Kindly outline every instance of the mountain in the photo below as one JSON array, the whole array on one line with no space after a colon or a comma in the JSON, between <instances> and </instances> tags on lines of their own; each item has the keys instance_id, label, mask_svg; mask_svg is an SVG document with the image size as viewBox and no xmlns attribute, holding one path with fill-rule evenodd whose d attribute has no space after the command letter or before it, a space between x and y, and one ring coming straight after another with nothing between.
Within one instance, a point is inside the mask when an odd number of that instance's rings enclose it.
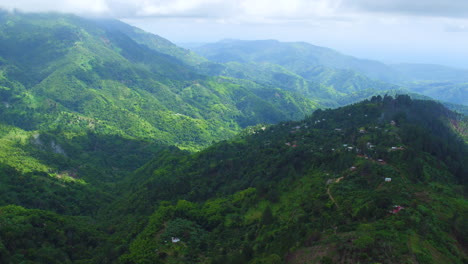
<instances>
[{"instance_id":1,"label":"mountain","mask_svg":"<svg viewBox=\"0 0 468 264\"><path fill-rule=\"evenodd\" d=\"M29 130L61 131L78 135L87 132L116 135L131 138L144 139L195 150L208 146L211 142L228 138L247 126L261 123L273 123L287 119L299 119L310 113L318 104L310 98L302 98L299 94L242 80L199 74L193 66L204 61L204 59L163 39L116 21L86 19L70 15L52 14L27 14L2 12L0 16L2 23L0 30L0 94L2 98L1 118L5 123Z\"/></svg>"},{"instance_id":2,"label":"mountain","mask_svg":"<svg viewBox=\"0 0 468 264\"><path fill-rule=\"evenodd\" d=\"M89 19L59 14L29 14L0 12L0 263L330 263L334 262L397 263L465 263L467 259L467 163L468 122L465 116L457 114L434 102L414 100L404 95L393 97L375 94L390 91L399 94L399 88L371 78L354 70L312 65L299 74L287 65L259 62L213 62L166 40L117 21ZM369 100L336 109L316 110L320 107L347 104L373 95Z\"/></svg>"},{"instance_id":3,"label":"mountain","mask_svg":"<svg viewBox=\"0 0 468 264\"><path fill-rule=\"evenodd\" d=\"M0 262L5 263L19 263L25 261L40 263L277 263L369 262L399 263L403 260L421 263L463 263L466 259L466 217L468 213L467 193L468 120L431 101L412 100L407 96L376 98L333 110L318 110L304 120L283 122L276 125L260 125L246 129L237 136L196 153L122 137L88 134L81 137L66 138L50 133L39 134L6 125L1 126L0 207Z\"/></svg>"},{"instance_id":4,"label":"mountain","mask_svg":"<svg viewBox=\"0 0 468 264\"><path fill-rule=\"evenodd\" d=\"M411 100L407 95L394 98L390 97L378 97L353 105L333 110L318 111L302 121L281 123L277 125L251 128L232 140L221 142L197 154L184 153L176 150L167 151L136 171L130 184L132 188L112 210L117 215L132 215L119 224L128 226L129 220L150 215L143 229L135 224L124 232L136 234L127 252L119 259L124 263L266 263L377 263L464 263L466 259L466 218L468 211L466 196L468 145L468 123L466 117L451 112L439 104L427 101Z\"/></svg>"},{"instance_id":5,"label":"mountain","mask_svg":"<svg viewBox=\"0 0 468 264\"><path fill-rule=\"evenodd\" d=\"M243 63L250 62L266 62L280 65L302 76L316 66L322 66L333 69L351 69L355 71L360 72L372 78L386 81L393 77L393 70L388 66L380 62L360 59L344 55L331 49L312 45L304 42L281 42L274 40L242 41L243 40L225 40L216 43L208 44L192 49L196 52L213 61L222 63L234 61Z\"/></svg>"},{"instance_id":6,"label":"mountain","mask_svg":"<svg viewBox=\"0 0 468 264\"><path fill-rule=\"evenodd\" d=\"M244 64L273 64L278 65L310 81L328 85L339 90L352 92L356 90L361 90L363 86L383 90L393 89L397 86L405 88L412 92L418 93L451 103L468 105L468 100L466 87L468 71L438 65L416 64L397 64L389 65L376 61L361 59L345 55L330 49L301 42L281 42L274 40L244 41L237 40L225 40L216 43L212 43L194 47L191 49L211 60L220 63L229 63L236 62ZM331 76L331 80L337 79L338 82L327 83L320 77L324 75ZM339 82L345 78L348 83L344 85Z\"/></svg>"},{"instance_id":7,"label":"mountain","mask_svg":"<svg viewBox=\"0 0 468 264\"><path fill-rule=\"evenodd\" d=\"M180 60L189 65L193 66L201 63L206 62L206 59L188 49L184 49L169 41L157 35L146 32L138 28L129 25L118 20L95 20L94 22L98 23L100 26L105 28L111 31L115 31L120 32L126 35L138 43L146 46L149 48L159 52L176 58Z\"/></svg>"},{"instance_id":8,"label":"mountain","mask_svg":"<svg viewBox=\"0 0 468 264\"><path fill-rule=\"evenodd\" d=\"M332 69L321 66L312 67L301 75L277 64L251 62L247 63L231 62L221 64L221 63L206 62L201 64L198 68L203 74L218 76L228 76L230 77L249 80L267 87L277 87L287 91L297 93L305 97L319 101L322 106L335 107L345 105L341 102L354 96L358 98L350 102L356 102L376 93L392 90L397 88L397 86L370 79L356 72L349 70L342 70Z\"/></svg>"}]
</instances>

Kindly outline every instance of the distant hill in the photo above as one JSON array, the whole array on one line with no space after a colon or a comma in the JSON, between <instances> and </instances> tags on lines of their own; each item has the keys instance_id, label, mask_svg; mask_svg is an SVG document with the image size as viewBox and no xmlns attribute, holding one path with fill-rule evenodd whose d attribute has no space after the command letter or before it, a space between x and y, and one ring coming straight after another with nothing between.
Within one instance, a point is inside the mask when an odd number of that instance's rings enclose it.
<instances>
[{"instance_id":1,"label":"distant hill","mask_svg":"<svg viewBox=\"0 0 468 264\"><path fill-rule=\"evenodd\" d=\"M226 40L215 43L208 44L192 49L196 52L204 56L210 60L223 63L234 61L244 63L248 62L271 63L280 65L302 76L312 69L317 66L322 66L334 69L350 69L364 74L372 78L387 81L392 79L394 75L392 68L382 63L376 61L360 59L342 54L331 49L312 45L304 42L281 42L274 40L261 40L253 41L231 40Z\"/></svg>"},{"instance_id":2,"label":"distant hill","mask_svg":"<svg viewBox=\"0 0 468 264\"><path fill-rule=\"evenodd\" d=\"M427 64L410 64L395 64L389 65L392 69L402 76L405 81L422 81L420 80L439 82L466 83L468 82L468 70L460 69L453 68L439 65Z\"/></svg>"},{"instance_id":3,"label":"distant hill","mask_svg":"<svg viewBox=\"0 0 468 264\"><path fill-rule=\"evenodd\" d=\"M211 60L222 63L233 62L243 63L272 64L278 65L310 81L324 84L322 79L316 77L332 73L333 79L346 79L348 83L344 88L351 88L350 91L359 90L362 82L369 88L386 89L393 89L398 85L414 92L452 103L468 105L468 94L466 90L468 71L438 65L416 64L401 64L389 65L376 61L361 59L345 55L330 49L301 42L281 42L274 40L244 41L237 40L225 40L216 43L212 43L194 47L191 49ZM331 86L335 88L341 88L339 83ZM376 80L382 82L376 86ZM434 86L439 87L434 90Z\"/></svg>"}]
</instances>

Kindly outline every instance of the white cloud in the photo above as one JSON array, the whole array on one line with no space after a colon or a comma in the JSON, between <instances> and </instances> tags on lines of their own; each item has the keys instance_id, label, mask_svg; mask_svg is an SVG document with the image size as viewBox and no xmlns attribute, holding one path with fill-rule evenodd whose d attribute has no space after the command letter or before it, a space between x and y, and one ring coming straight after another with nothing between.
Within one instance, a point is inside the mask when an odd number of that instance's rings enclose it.
<instances>
[{"instance_id":1,"label":"white cloud","mask_svg":"<svg viewBox=\"0 0 468 264\"><path fill-rule=\"evenodd\" d=\"M415 16L444 17L464 17L468 16L468 1L464 0L342 0L342 7L346 9L352 9L363 12L375 12L391 14L397 14Z\"/></svg>"},{"instance_id":2,"label":"white cloud","mask_svg":"<svg viewBox=\"0 0 468 264\"><path fill-rule=\"evenodd\" d=\"M32 0L17 0L13 1L5 0L0 0L0 7L9 10L13 10L15 9L28 12L43 12L52 11L72 13L81 14L104 14L110 12L109 8L105 0L82 0L78 1L70 0Z\"/></svg>"},{"instance_id":3,"label":"white cloud","mask_svg":"<svg viewBox=\"0 0 468 264\"><path fill-rule=\"evenodd\" d=\"M129 17L196 17L217 18L234 20L238 18L241 19L256 18L260 17L265 18L284 18L326 16L333 15L341 0L278 0L274 1L268 0L82 0L78 1L74 0L17 0L13 1L9 0L0 0L0 7L8 9L16 9L35 12L42 11L56 11L83 14L83 13L95 15L111 15L118 18Z\"/></svg>"},{"instance_id":4,"label":"white cloud","mask_svg":"<svg viewBox=\"0 0 468 264\"><path fill-rule=\"evenodd\" d=\"M445 31L448 32L452 32L456 33L461 32L468 32L468 24L449 24L445 26Z\"/></svg>"},{"instance_id":5,"label":"white cloud","mask_svg":"<svg viewBox=\"0 0 468 264\"><path fill-rule=\"evenodd\" d=\"M113 16L117 18L158 17L204 17L208 19L213 18L233 21L258 20L270 21L272 19L299 18L328 18L352 16L358 14L371 14L377 12L392 15L397 14L410 16L415 15L446 17L468 17L468 0L335 0L208 0L13 0L0 0L0 7L8 9L16 9L35 12L42 11L57 11L82 14Z\"/></svg>"},{"instance_id":6,"label":"white cloud","mask_svg":"<svg viewBox=\"0 0 468 264\"><path fill-rule=\"evenodd\" d=\"M432 58L439 57L441 62L450 55L453 61L459 60L459 65L466 65L468 55L465 43L468 43L468 0L0 0L0 7L34 12L43 11L56 11L86 15L113 17L121 19L141 28L178 42L195 41L213 41L225 38L258 39L277 39L285 41L305 41L337 49L354 55L377 54L397 54L403 52L407 55L400 61L405 61L412 54L421 53L420 58Z\"/></svg>"}]
</instances>

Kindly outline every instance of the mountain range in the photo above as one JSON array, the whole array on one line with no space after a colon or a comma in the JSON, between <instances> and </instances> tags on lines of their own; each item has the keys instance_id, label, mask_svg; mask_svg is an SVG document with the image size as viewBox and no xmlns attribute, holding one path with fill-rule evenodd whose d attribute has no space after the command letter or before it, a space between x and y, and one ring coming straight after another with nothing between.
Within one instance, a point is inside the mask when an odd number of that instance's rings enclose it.
<instances>
[{"instance_id":1,"label":"mountain range","mask_svg":"<svg viewBox=\"0 0 468 264\"><path fill-rule=\"evenodd\" d=\"M272 40L258 41L230 40L184 49L159 36L148 33L117 20L93 19L54 13L14 13L2 11L0 17L0 263L439 263L467 263L468 125L466 99L466 71L431 65L390 65L344 55L332 50L305 43L284 43ZM427 95L446 102L434 102Z\"/></svg>"},{"instance_id":2,"label":"mountain range","mask_svg":"<svg viewBox=\"0 0 468 264\"><path fill-rule=\"evenodd\" d=\"M437 65L415 64L398 64L388 65L377 61L361 59L345 55L330 49L301 42L281 42L274 40L246 41L236 40L225 40L219 42L195 46L191 49L212 61L223 63L230 63L235 62L242 63L271 64L278 65L310 81L326 84L339 90L343 88L354 90L361 88L363 82L369 87L379 90L385 90L392 89L392 85L407 89L410 92L415 92L441 100L464 105L468 105L467 89L468 77L468 70L458 69ZM346 78L347 84L339 83ZM375 81L385 82L379 84Z\"/></svg>"}]
</instances>

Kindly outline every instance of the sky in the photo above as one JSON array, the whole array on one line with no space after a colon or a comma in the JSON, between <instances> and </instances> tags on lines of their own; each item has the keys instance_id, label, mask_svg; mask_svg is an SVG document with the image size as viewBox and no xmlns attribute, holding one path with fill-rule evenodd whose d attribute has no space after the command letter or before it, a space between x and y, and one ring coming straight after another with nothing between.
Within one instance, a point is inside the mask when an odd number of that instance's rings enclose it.
<instances>
[{"instance_id":1,"label":"sky","mask_svg":"<svg viewBox=\"0 0 468 264\"><path fill-rule=\"evenodd\" d=\"M9 10L15 9L30 12L54 11L70 13L87 16L99 16L115 18L166 38L175 43L184 43L213 42L228 38L249 40L264 39L276 39L282 41L302 41L331 48L346 54L362 58L374 59L389 63L433 63L468 69L468 0L130 0L0 0L0 7Z\"/></svg>"}]
</instances>

